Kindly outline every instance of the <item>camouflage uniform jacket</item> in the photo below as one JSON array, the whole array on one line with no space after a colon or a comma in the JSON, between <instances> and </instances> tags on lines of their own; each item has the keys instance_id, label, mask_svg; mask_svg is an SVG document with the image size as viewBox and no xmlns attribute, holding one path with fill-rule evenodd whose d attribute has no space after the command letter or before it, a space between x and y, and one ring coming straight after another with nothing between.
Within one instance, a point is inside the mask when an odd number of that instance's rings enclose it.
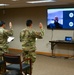
<instances>
[{"instance_id":1,"label":"camouflage uniform jacket","mask_svg":"<svg viewBox=\"0 0 74 75\"><path fill-rule=\"evenodd\" d=\"M36 38L42 39L44 34L44 29L40 29L42 30L39 32L37 32L32 29L27 27L28 28L23 29L20 33L20 42L22 42L22 49L26 50L24 51L29 51L30 50L31 51L36 50L36 46L35 41L36 43Z\"/></svg>"},{"instance_id":2,"label":"camouflage uniform jacket","mask_svg":"<svg viewBox=\"0 0 74 75\"><path fill-rule=\"evenodd\" d=\"M13 34L13 29L7 30L1 27L0 28L0 55L1 53L2 52L6 52L7 48L8 50L8 46L7 42L8 36L12 36ZM2 50L3 51L1 51L1 50Z\"/></svg>"}]
</instances>

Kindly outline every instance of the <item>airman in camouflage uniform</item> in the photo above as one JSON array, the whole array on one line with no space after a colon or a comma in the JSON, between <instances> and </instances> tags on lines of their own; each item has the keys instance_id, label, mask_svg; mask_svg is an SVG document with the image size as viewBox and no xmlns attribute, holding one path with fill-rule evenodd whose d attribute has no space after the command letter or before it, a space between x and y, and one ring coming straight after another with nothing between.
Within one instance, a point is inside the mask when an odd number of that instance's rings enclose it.
<instances>
[{"instance_id":1,"label":"airman in camouflage uniform","mask_svg":"<svg viewBox=\"0 0 74 75\"><path fill-rule=\"evenodd\" d=\"M42 23L41 22L39 26L41 31L39 32L34 31L32 28L32 20L27 20L26 23L27 28L23 29L20 33L20 41L22 42L23 56L25 58L31 58L32 59L32 63L34 63L36 59L36 52L35 54L36 48L36 38L42 39L44 34L44 31Z\"/></svg>"},{"instance_id":2,"label":"airman in camouflage uniform","mask_svg":"<svg viewBox=\"0 0 74 75\"><path fill-rule=\"evenodd\" d=\"M13 35L13 31L11 21L9 24L10 30L6 30L5 27L5 22L4 21L0 21L0 55L2 55L4 53L9 52L8 49L8 43L7 42L8 36L12 36ZM0 57L0 60L2 60L2 57ZM0 67L1 69L1 65Z\"/></svg>"}]
</instances>

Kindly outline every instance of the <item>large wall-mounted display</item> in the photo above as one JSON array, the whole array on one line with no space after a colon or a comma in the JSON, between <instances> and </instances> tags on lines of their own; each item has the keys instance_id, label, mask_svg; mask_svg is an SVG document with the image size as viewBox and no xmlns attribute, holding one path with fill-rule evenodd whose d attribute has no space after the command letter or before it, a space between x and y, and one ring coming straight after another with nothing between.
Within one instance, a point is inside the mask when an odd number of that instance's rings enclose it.
<instances>
[{"instance_id":1,"label":"large wall-mounted display","mask_svg":"<svg viewBox=\"0 0 74 75\"><path fill-rule=\"evenodd\" d=\"M71 30L72 29L73 31L74 27L74 8L48 8L47 11L47 18L46 16L47 20L47 28L50 29L64 29Z\"/></svg>"}]
</instances>

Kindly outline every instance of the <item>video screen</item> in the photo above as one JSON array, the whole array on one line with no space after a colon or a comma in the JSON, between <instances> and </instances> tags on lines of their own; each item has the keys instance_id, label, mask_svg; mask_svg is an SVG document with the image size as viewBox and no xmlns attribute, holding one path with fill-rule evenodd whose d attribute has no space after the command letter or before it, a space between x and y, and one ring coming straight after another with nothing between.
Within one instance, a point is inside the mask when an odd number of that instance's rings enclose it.
<instances>
[{"instance_id":1,"label":"video screen","mask_svg":"<svg viewBox=\"0 0 74 75\"><path fill-rule=\"evenodd\" d=\"M68 29L69 30L74 29L74 8L57 8L53 9L47 9L47 28L50 29Z\"/></svg>"}]
</instances>

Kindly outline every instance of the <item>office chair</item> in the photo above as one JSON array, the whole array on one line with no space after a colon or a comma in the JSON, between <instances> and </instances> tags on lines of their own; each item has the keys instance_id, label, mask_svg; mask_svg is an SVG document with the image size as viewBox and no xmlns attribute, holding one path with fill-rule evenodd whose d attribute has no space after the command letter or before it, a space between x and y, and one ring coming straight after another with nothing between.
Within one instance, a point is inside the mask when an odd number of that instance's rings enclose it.
<instances>
[{"instance_id":1,"label":"office chair","mask_svg":"<svg viewBox=\"0 0 74 75\"><path fill-rule=\"evenodd\" d=\"M0 60L0 65L4 64L3 63L3 60ZM3 56L1 55L0 55L1 58Z\"/></svg>"},{"instance_id":2,"label":"office chair","mask_svg":"<svg viewBox=\"0 0 74 75\"><path fill-rule=\"evenodd\" d=\"M1 74L5 71L3 69L4 65L4 61L2 60L0 60L0 74ZM0 55L1 59L3 55Z\"/></svg>"},{"instance_id":3,"label":"office chair","mask_svg":"<svg viewBox=\"0 0 74 75\"><path fill-rule=\"evenodd\" d=\"M31 70L32 72L32 68L31 59L30 58L26 59L25 58L22 62L21 60L21 56L19 55L7 54L3 54L4 66L5 70L4 68L4 72L6 72L6 70L14 70L20 72L20 75L24 75L21 73L24 72L25 74L26 75L26 70L27 70L29 67L30 71L29 75L32 75ZM23 63L27 60L29 60L30 64ZM8 63L8 64L7 65L7 63Z\"/></svg>"}]
</instances>

